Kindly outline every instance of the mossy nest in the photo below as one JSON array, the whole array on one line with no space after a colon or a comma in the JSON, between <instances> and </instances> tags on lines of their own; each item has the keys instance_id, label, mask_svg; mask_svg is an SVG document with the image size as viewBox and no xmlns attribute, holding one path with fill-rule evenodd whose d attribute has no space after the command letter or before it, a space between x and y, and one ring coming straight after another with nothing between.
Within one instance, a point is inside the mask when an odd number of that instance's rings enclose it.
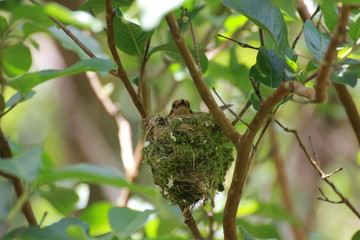
<instances>
[{"instance_id":1,"label":"mossy nest","mask_svg":"<svg viewBox=\"0 0 360 240\"><path fill-rule=\"evenodd\" d=\"M223 184L225 175L233 160L232 151L232 144L226 137L211 115L206 113L196 113L190 116L174 117L164 116L159 114L152 116L147 119L146 133L146 141L142 152L145 161L151 168L154 179L154 183L160 187L162 195L173 204L185 206L191 206L201 200L213 200L216 193L224 190Z\"/></svg>"}]
</instances>

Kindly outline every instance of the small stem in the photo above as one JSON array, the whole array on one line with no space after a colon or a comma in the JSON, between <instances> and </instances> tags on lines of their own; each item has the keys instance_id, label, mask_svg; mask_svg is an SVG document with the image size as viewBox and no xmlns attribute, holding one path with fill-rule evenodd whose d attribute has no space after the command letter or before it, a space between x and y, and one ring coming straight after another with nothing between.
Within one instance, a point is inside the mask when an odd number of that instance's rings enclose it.
<instances>
[{"instance_id":1,"label":"small stem","mask_svg":"<svg viewBox=\"0 0 360 240\"><path fill-rule=\"evenodd\" d=\"M248 44L243 43L238 41L222 35L220 34L218 34L218 36L234 42L238 44L240 46L244 48L248 48L256 50L257 50L261 49L259 47L255 47Z\"/></svg>"},{"instance_id":2,"label":"small stem","mask_svg":"<svg viewBox=\"0 0 360 240\"><path fill-rule=\"evenodd\" d=\"M6 232L6 231L16 216L19 211L21 211L21 210L25 204L27 202L30 195L30 191L26 188L24 188L24 190L17 200L15 204L7 216L1 228L0 229L0 239Z\"/></svg>"}]
</instances>

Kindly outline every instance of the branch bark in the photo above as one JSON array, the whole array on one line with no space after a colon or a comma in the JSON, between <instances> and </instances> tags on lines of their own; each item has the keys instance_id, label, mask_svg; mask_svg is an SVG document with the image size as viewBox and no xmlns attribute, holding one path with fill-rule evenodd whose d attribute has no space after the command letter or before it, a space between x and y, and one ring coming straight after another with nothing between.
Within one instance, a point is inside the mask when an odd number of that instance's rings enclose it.
<instances>
[{"instance_id":1,"label":"branch bark","mask_svg":"<svg viewBox=\"0 0 360 240\"><path fill-rule=\"evenodd\" d=\"M317 75L316 85L315 90L316 88L316 92L315 103L322 103L327 101L327 89L329 84L331 72L331 68L333 67L336 62L337 56L337 47L344 41L346 34L346 26L348 22L351 7L347 5L343 5L341 8L337 24L335 30L334 34L332 35L331 39L320 68Z\"/></svg>"},{"instance_id":2,"label":"branch bark","mask_svg":"<svg viewBox=\"0 0 360 240\"><path fill-rule=\"evenodd\" d=\"M193 217L189 208L183 206L179 206L182 212L184 218L184 222L188 227L191 230L192 234L196 240L202 240L204 239L201 234L199 230Z\"/></svg>"},{"instance_id":3,"label":"branch bark","mask_svg":"<svg viewBox=\"0 0 360 240\"><path fill-rule=\"evenodd\" d=\"M112 0L106 0L106 16L107 32L106 30L107 36L107 43L112 55L114 60L116 63L118 67L116 73L115 71L115 75L119 77L124 85L141 116L144 120L147 117L148 113L147 109L145 108L133 87L131 84L130 80L123 66L115 45L113 25L113 21L115 14L112 8L111 1Z\"/></svg>"}]
</instances>

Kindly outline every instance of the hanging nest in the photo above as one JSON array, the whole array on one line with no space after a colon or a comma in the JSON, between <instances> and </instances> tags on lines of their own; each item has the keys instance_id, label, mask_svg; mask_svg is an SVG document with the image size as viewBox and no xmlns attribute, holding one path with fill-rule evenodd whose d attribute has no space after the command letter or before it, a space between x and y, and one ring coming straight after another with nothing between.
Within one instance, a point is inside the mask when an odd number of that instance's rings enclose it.
<instances>
[{"instance_id":1,"label":"hanging nest","mask_svg":"<svg viewBox=\"0 0 360 240\"><path fill-rule=\"evenodd\" d=\"M210 113L195 113L194 115L178 117L158 115L151 116L147 119L146 132L146 141L142 152L145 161L151 168L154 179L154 183L160 187L162 195L173 204L184 206L191 206L201 200L213 200L216 193L224 190L223 184L225 175L233 160L232 151L232 144L226 137Z\"/></svg>"}]
</instances>

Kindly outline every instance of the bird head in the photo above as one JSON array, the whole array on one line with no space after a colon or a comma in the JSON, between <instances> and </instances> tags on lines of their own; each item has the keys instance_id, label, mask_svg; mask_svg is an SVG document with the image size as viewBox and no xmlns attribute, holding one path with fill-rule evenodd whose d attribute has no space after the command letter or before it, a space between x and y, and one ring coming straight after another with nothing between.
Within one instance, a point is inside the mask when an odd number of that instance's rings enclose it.
<instances>
[{"instance_id":1,"label":"bird head","mask_svg":"<svg viewBox=\"0 0 360 240\"><path fill-rule=\"evenodd\" d=\"M193 114L192 110L190 108L190 102L187 100L182 99L178 99L173 102L172 105L171 112L170 110L169 116L189 116Z\"/></svg>"}]
</instances>

